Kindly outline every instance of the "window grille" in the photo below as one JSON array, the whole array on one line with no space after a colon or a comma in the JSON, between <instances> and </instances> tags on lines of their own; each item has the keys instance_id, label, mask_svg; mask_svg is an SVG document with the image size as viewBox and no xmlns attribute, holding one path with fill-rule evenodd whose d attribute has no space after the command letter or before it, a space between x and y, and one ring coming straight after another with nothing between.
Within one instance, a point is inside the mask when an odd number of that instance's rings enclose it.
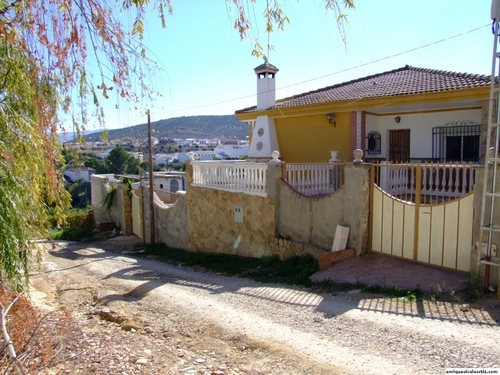
<instances>
[{"instance_id":1,"label":"window grille","mask_svg":"<svg viewBox=\"0 0 500 375\"><path fill-rule=\"evenodd\" d=\"M433 159L443 162L471 162L478 163L480 156L480 145L481 125L468 121L456 121L432 128L432 155Z\"/></svg>"},{"instance_id":2,"label":"window grille","mask_svg":"<svg viewBox=\"0 0 500 375\"><path fill-rule=\"evenodd\" d=\"M375 131L372 131L368 133L367 138L367 154L372 154L370 155L377 154L381 154L381 136L379 132Z\"/></svg>"}]
</instances>

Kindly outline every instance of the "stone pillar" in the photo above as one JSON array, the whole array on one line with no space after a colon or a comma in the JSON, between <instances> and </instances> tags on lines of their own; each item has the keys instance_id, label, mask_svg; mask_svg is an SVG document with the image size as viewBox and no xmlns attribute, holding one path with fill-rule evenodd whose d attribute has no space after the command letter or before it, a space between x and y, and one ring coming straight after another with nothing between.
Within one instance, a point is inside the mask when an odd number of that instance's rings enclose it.
<instances>
[{"instance_id":1,"label":"stone pillar","mask_svg":"<svg viewBox=\"0 0 500 375\"><path fill-rule=\"evenodd\" d=\"M185 183L186 185L185 190L188 191L193 181L193 168L190 160L187 160L185 164Z\"/></svg>"},{"instance_id":2,"label":"stone pillar","mask_svg":"<svg viewBox=\"0 0 500 375\"><path fill-rule=\"evenodd\" d=\"M120 183L117 188L117 207L120 208L119 215L119 221L122 231L124 235L130 235L133 233L132 214L131 198L128 194L128 187L126 184Z\"/></svg>"},{"instance_id":3,"label":"stone pillar","mask_svg":"<svg viewBox=\"0 0 500 375\"><path fill-rule=\"evenodd\" d=\"M363 163L353 163L345 165L344 174L345 183L344 190L345 197L344 202L344 222L350 229L348 244L348 248L353 248L358 256L363 253L368 251L369 226L370 176L371 164Z\"/></svg>"},{"instance_id":4,"label":"stone pillar","mask_svg":"<svg viewBox=\"0 0 500 375\"><path fill-rule=\"evenodd\" d=\"M280 162L273 161L268 163L266 173L266 191L268 195L275 203L275 219L274 217L275 226L274 235L277 236L279 235L279 207L280 203L279 194L279 181L281 177L282 172L281 167L282 166Z\"/></svg>"},{"instance_id":5,"label":"stone pillar","mask_svg":"<svg viewBox=\"0 0 500 375\"><path fill-rule=\"evenodd\" d=\"M141 184L142 186L142 207L143 229L143 242L147 243L151 243L151 231L150 208L149 210L150 205L149 188L144 188L149 186L149 180L143 180ZM147 185L142 185L142 183L147 183Z\"/></svg>"}]
</instances>

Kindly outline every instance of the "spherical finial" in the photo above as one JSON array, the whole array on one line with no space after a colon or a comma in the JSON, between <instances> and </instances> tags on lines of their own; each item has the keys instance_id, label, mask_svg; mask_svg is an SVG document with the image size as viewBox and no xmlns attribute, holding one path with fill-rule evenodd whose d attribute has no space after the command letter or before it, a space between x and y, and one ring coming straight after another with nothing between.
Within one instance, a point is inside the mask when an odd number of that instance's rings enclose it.
<instances>
[{"instance_id":1,"label":"spherical finial","mask_svg":"<svg viewBox=\"0 0 500 375\"><path fill-rule=\"evenodd\" d=\"M363 163L363 160L360 158L362 158L364 153L363 152L361 149L355 149L353 153L354 159L354 163Z\"/></svg>"},{"instance_id":2,"label":"spherical finial","mask_svg":"<svg viewBox=\"0 0 500 375\"><path fill-rule=\"evenodd\" d=\"M188 152L187 155L190 160L193 161L195 160L195 156L193 152Z\"/></svg>"},{"instance_id":3,"label":"spherical finial","mask_svg":"<svg viewBox=\"0 0 500 375\"><path fill-rule=\"evenodd\" d=\"M274 150L271 155L273 159L271 162L278 162L279 164L280 160L279 159L280 155L279 151L275 150Z\"/></svg>"}]
</instances>

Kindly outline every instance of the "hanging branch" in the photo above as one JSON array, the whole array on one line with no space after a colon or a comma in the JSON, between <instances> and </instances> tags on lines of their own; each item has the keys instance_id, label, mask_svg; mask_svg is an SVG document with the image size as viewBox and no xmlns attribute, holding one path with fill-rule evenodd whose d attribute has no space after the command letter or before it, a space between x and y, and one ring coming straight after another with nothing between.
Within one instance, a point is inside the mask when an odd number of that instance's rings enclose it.
<instances>
[{"instance_id":1,"label":"hanging branch","mask_svg":"<svg viewBox=\"0 0 500 375\"><path fill-rule=\"evenodd\" d=\"M19 360L16 353L14 346L6 326L6 317L10 309L19 298L21 296L17 296L8 306L5 310L2 303L0 303L0 325L2 332L3 339L6 344L8 354L19 373L23 375L28 375L27 371Z\"/></svg>"}]
</instances>

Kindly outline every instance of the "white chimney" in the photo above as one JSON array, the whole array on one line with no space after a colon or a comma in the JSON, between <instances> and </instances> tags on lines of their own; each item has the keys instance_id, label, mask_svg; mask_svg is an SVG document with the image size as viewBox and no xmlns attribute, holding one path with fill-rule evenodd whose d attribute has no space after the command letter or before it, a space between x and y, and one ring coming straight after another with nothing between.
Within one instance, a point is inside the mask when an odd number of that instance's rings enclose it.
<instances>
[{"instance_id":1,"label":"white chimney","mask_svg":"<svg viewBox=\"0 0 500 375\"><path fill-rule=\"evenodd\" d=\"M265 63L255 68L254 70L257 76L257 111L265 110L274 106L276 99L276 95L275 76L279 69L273 65L268 62L266 57L264 57Z\"/></svg>"},{"instance_id":2,"label":"white chimney","mask_svg":"<svg viewBox=\"0 0 500 375\"><path fill-rule=\"evenodd\" d=\"M280 151L273 118L269 118L265 113L257 116L256 122L253 126L252 138L249 148L248 160L260 160L271 159L272 151ZM255 68L254 70L257 76L257 111L264 111L275 106L276 101L275 84L275 75L279 69L268 63L267 58L264 57L265 63Z\"/></svg>"}]
</instances>

